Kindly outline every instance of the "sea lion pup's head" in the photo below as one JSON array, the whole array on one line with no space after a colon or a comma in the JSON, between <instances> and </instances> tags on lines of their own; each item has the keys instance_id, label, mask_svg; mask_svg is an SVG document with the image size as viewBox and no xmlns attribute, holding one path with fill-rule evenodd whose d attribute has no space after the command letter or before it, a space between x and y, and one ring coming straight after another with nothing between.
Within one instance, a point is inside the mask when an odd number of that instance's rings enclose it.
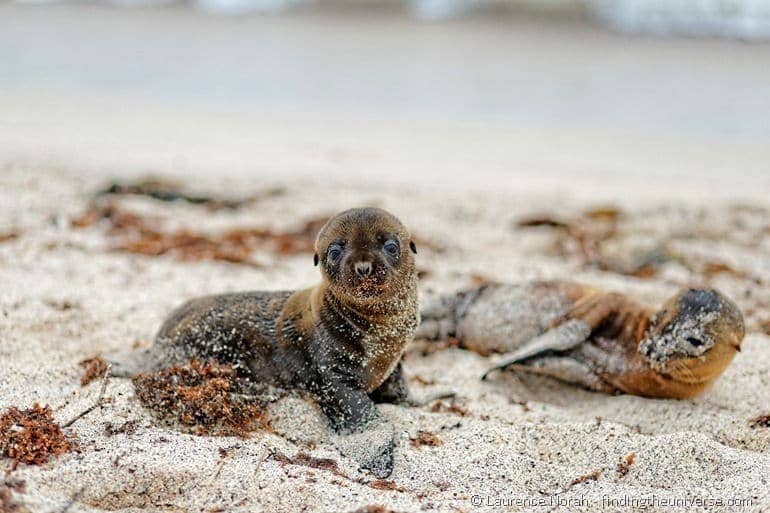
<instances>
[{"instance_id":1,"label":"sea lion pup's head","mask_svg":"<svg viewBox=\"0 0 770 513\"><path fill-rule=\"evenodd\" d=\"M315 245L315 264L319 265L333 292L357 303L373 302L385 299L412 289L416 284L416 274L413 254L416 249L409 232L397 218L385 210L377 208L357 208L345 211L331 218L319 232Z\"/></svg>"},{"instance_id":2,"label":"sea lion pup's head","mask_svg":"<svg viewBox=\"0 0 770 513\"><path fill-rule=\"evenodd\" d=\"M743 315L734 303L716 290L710 289L685 289L667 301L660 310L653 316L648 334L637 348L655 370L669 374L681 381L694 383L714 380L727 366L739 349L745 334Z\"/></svg>"}]
</instances>

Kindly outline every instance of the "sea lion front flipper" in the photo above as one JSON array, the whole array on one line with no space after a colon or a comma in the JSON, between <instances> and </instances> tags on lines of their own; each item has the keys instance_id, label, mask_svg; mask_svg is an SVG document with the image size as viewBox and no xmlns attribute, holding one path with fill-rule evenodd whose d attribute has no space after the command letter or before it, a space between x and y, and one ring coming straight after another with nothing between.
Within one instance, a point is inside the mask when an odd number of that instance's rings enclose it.
<instances>
[{"instance_id":1,"label":"sea lion front flipper","mask_svg":"<svg viewBox=\"0 0 770 513\"><path fill-rule=\"evenodd\" d=\"M350 384L348 380L338 379L336 375L330 373L325 376L323 385L316 392L320 405L336 432L333 436L335 445L341 453L356 460L362 468L369 470L379 478L388 477L393 469L393 456L395 441L394 427L380 417L374 404L365 391Z\"/></svg>"},{"instance_id":2,"label":"sea lion front flipper","mask_svg":"<svg viewBox=\"0 0 770 513\"><path fill-rule=\"evenodd\" d=\"M574 348L588 339L592 330L590 325L581 319L571 319L532 339L520 348L512 352L502 355L503 361L496 366L490 369L482 376L482 380L486 380L490 373L499 370L503 370L512 365L520 364L529 359L551 353L557 353L567 351Z\"/></svg>"},{"instance_id":3,"label":"sea lion front flipper","mask_svg":"<svg viewBox=\"0 0 770 513\"><path fill-rule=\"evenodd\" d=\"M327 351L322 351L316 354L316 372L319 378L313 382L312 390L315 394L322 409L336 433L331 436L340 453L353 459L363 468L369 470L379 478L384 478L392 473L394 461L395 431L392 425L380 416L373 401L361 386L361 381L354 368L350 367L350 360L329 350L327 345Z\"/></svg>"}]
</instances>

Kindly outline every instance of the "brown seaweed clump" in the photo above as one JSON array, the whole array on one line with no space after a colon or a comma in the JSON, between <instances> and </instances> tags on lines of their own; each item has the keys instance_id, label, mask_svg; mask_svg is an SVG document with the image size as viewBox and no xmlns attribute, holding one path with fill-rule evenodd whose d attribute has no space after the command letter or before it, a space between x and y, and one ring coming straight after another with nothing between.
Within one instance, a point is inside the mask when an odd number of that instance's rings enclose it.
<instances>
[{"instance_id":1,"label":"brown seaweed clump","mask_svg":"<svg viewBox=\"0 0 770 513\"><path fill-rule=\"evenodd\" d=\"M631 467L634 463L636 458L636 452L631 452L624 457L616 466L616 471L618 478L625 477L629 472Z\"/></svg>"},{"instance_id":2,"label":"brown seaweed clump","mask_svg":"<svg viewBox=\"0 0 770 513\"><path fill-rule=\"evenodd\" d=\"M315 457L303 452L298 452L295 456L290 457L276 450L270 453L270 458L276 461L283 466L288 465L297 465L330 472L335 475L347 479L351 478L343 473L339 467L338 462L330 458L321 458Z\"/></svg>"},{"instance_id":3,"label":"brown seaweed clump","mask_svg":"<svg viewBox=\"0 0 770 513\"><path fill-rule=\"evenodd\" d=\"M443 443L441 439L435 434L424 430L420 430L414 437L410 438L411 443L413 447L418 448L424 446L436 447Z\"/></svg>"},{"instance_id":4,"label":"brown seaweed clump","mask_svg":"<svg viewBox=\"0 0 770 513\"><path fill-rule=\"evenodd\" d=\"M381 505L369 505L362 507L355 510L351 513L398 513L392 510Z\"/></svg>"},{"instance_id":5,"label":"brown seaweed clump","mask_svg":"<svg viewBox=\"0 0 770 513\"><path fill-rule=\"evenodd\" d=\"M460 416L467 416L470 412L456 398L452 397L447 401L440 399L434 402L429 410L434 413L451 413Z\"/></svg>"},{"instance_id":6,"label":"brown seaweed clump","mask_svg":"<svg viewBox=\"0 0 770 513\"><path fill-rule=\"evenodd\" d=\"M19 236L20 235L16 232L3 232L5 233L0 233L0 243L9 242L14 240L18 238Z\"/></svg>"},{"instance_id":7,"label":"brown seaweed clump","mask_svg":"<svg viewBox=\"0 0 770 513\"><path fill-rule=\"evenodd\" d=\"M232 199L201 195L194 195L183 191L180 185L173 182L153 179L146 179L141 181L132 183L123 183L113 182L105 189L99 192L98 195L135 195L146 196L159 201L170 202L181 201L196 205L202 205L213 211L221 209L236 209L258 199L258 196L241 199ZM268 189L261 196L266 197L282 194L282 189Z\"/></svg>"},{"instance_id":8,"label":"brown seaweed clump","mask_svg":"<svg viewBox=\"0 0 770 513\"><path fill-rule=\"evenodd\" d=\"M81 378L81 386L85 386L97 379L104 377L108 370L108 363L99 355L83 360L78 365L84 369L83 375Z\"/></svg>"},{"instance_id":9,"label":"brown seaweed clump","mask_svg":"<svg viewBox=\"0 0 770 513\"><path fill-rule=\"evenodd\" d=\"M109 235L113 238L112 250L121 251L151 256L169 255L183 261L193 261L216 260L239 264L255 266L252 255L256 250L268 250L281 255L294 255L304 253L313 253L316 234L328 219L328 215L309 220L297 230L285 231L277 231L265 228L237 228L216 234L207 234L187 229L167 230L150 219L128 211L115 204L93 204L85 214L71 221L74 227L83 229L103 220L109 227Z\"/></svg>"},{"instance_id":10,"label":"brown seaweed clump","mask_svg":"<svg viewBox=\"0 0 770 513\"><path fill-rule=\"evenodd\" d=\"M21 410L13 406L7 409L0 417L0 455L13 460L12 470L20 463L40 465L45 463L51 458L73 450L73 443L66 437L61 428L53 419L51 408L47 405L42 407L36 402L30 409Z\"/></svg>"},{"instance_id":11,"label":"brown seaweed clump","mask_svg":"<svg viewBox=\"0 0 770 513\"><path fill-rule=\"evenodd\" d=\"M269 428L269 421L263 407L256 398L237 393L238 389L236 371L230 366L196 360L192 360L189 364L172 366L150 374L142 374L135 376L133 380L138 398L149 408L165 417L175 420L186 426L193 427L193 432L200 435L247 436L250 431Z\"/></svg>"}]
</instances>

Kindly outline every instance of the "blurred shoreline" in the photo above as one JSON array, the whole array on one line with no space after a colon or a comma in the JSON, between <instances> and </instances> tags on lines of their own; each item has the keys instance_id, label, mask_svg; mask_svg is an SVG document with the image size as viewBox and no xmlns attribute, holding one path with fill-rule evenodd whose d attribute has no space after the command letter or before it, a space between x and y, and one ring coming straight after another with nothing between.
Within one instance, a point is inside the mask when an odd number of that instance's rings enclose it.
<instances>
[{"instance_id":1,"label":"blurred shoreline","mask_svg":"<svg viewBox=\"0 0 770 513\"><path fill-rule=\"evenodd\" d=\"M572 177L595 184L595 190L633 198L635 185L659 181L661 194L676 196L682 186L688 191L759 196L767 190L770 155L770 47L727 41L664 40L620 37L574 21L470 19L429 25L390 14L373 16L302 13L271 17L220 18L175 8L155 10L76 6L24 6L0 5L0 153L10 162L32 161L105 173L219 173L223 175L333 175L366 182L418 183L442 188L517 189L525 182L569 191Z\"/></svg>"},{"instance_id":2,"label":"blurred shoreline","mask_svg":"<svg viewBox=\"0 0 770 513\"><path fill-rule=\"evenodd\" d=\"M226 16L239 16L257 14L270 15L308 11L337 13L355 11L396 13L427 21L445 20L489 15L495 17L531 15L589 20L610 29L632 34L643 33L659 36L718 37L752 40L767 40L770 35L770 5L764 0L703 0L696 2L685 0L278 0L96 0L97 4L124 8L171 7L191 8L204 13ZM83 4L81 0L16 0L23 4Z\"/></svg>"},{"instance_id":3,"label":"blurred shoreline","mask_svg":"<svg viewBox=\"0 0 770 513\"><path fill-rule=\"evenodd\" d=\"M497 18L538 16L553 19L579 20L626 34L646 34L658 37L712 37L753 41L767 41L770 37L770 4L765 0L702 0L695 2L688 0L96 0L96 4L127 8L158 8L177 7L190 8L203 13L222 16L274 15L278 14L310 12L340 15L351 12L396 14L430 22L485 16ZM17 0L23 4L58 4L83 5L82 0Z\"/></svg>"}]
</instances>

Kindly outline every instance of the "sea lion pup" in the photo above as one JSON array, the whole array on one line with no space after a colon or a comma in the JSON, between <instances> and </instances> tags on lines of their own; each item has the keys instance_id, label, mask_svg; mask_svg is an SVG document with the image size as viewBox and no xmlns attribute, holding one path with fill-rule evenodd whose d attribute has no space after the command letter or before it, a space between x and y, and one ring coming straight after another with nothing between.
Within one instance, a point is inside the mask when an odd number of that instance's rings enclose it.
<instances>
[{"instance_id":1,"label":"sea lion pup","mask_svg":"<svg viewBox=\"0 0 770 513\"><path fill-rule=\"evenodd\" d=\"M502 363L487 371L483 380L492 372L510 367L549 376L593 390L608 393L625 393L656 398L690 398L701 392L714 382L732 360L745 335L743 316L736 304L714 289L684 289L668 300L658 311L639 304L619 293L605 292L571 282L541 281L519 285L489 284L442 298L423 309L422 322L415 336L429 338L457 337L462 346L485 355L503 351Z\"/></svg>"},{"instance_id":2,"label":"sea lion pup","mask_svg":"<svg viewBox=\"0 0 770 513\"><path fill-rule=\"evenodd\" d=\"M345 211L331 218L320 231L315 242L314 264L320 266L322 280L318 285L300 291L248 292L209 296L191 300L174 311L162 325L151 348L145 367L150 370L196 358L230 364L247 380L284 388L305 389L313 394L335 430L342 433L362 432L371 424L382 422L375 406L375 402L401 402L407 399L407 388L401 369L401 356L419 322L417 303L417 277L413 254L417 252L409 232L395 216L380 208L359 208ZM393 465L393 437L382 448L360 447L352 449L359 457L363 449L376 452L361 464L379 476L389 476Z\"/></svg>"}]
</instances>

